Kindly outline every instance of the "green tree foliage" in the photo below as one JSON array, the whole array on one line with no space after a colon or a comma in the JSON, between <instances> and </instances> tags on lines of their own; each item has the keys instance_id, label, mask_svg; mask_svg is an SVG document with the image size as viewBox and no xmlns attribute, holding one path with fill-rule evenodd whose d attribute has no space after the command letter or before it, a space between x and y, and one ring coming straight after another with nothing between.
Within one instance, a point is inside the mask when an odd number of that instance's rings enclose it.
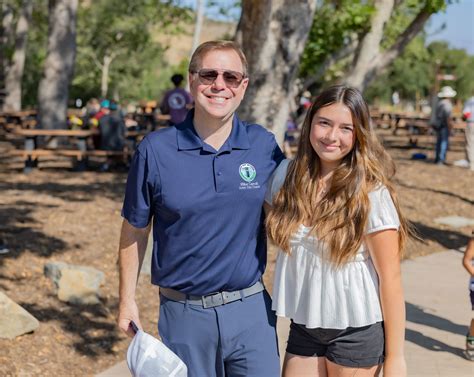
<instances>
[{"instance_id":1,"label":"green tree foliage","mask_svg":"<svg viewBox=\"0 0 474 377\"><path fill-rule=\"evenodd\" d=\"M377 11L374 6L374 0L323 0L323 4L316 13L314 21L302 59L300 70L300 76L304 82L309 82L321 85L343 78L347 73L349 67L354 64L357 53L358 42L362 40L365 34L369 31L371 19ZM380 46L381 53L392 47L397 40L421 13L435 13L442 10L455 0L405 0L396 2L389 21L385 24L383 37ZM417 48L412 48L410 55L413 59L422 58Z\"/></svg>"},{"instance_id":2,"label":"green tree foliage","mask_svg":"<svg viewBox=\"0 0 474 377\"><path fill-rule=\"evenodd\" d=\"M470 56L465 50L450 48L446 42L434 42L425 48L425 35L420 35L411 42L403 54L395 60L390 68L367 88L366 95L370 102L377 101L389 103L391 94L397 90L403 100L414 103L419 98L429 98L435 88L435 80L436 72L443 74L451 74L456 77L456 81L439 81L438 88L448 84L458 92L457 98L464 100L474 94L474 71L470 68L474 66L474 56Z\"/></svg>"},{"instance_id":3,"label":"green tree foliage","mask_svg":"<svg viewBox=\"0 0 474 377\"><path fill-rule=\"evenodd\" d=\"M84 98L100 95L102 76L106 60L110 58L110 63L108 75L110 86L109 95L118 95L121 99L156 98L158 88L154 85L166 64L163 60L164 47L157 42L155 36L159 33L177 33L182 31L179 25L191 20L191 15L189 9L176 7L174 1L144 0L125 1L119 0L98 0L80 8L78 28L78 52L75 77L73 82L72 95Z\"/></svg>"},{"instance_id":4,"label":"green tree foliage","mask_svg":"<svg viewBox=\"0 0 474 377\"><path fill-rule=\"evenodd\" d=\"M48 32L48 12L47 1L35 1L33 9L31 25L28 31L28 44L26 54L25 67L22 84L22 106L25 108L36 106L38 95L38 86L41 78L44 61L46 57Z\"/></svg>"},{"instance_id":5,"label":"green tree foliage","mask_svg":"<svg viewBox=\"0 0 474 377\"><path fill-rule=\"evenodd\" d=\"M453 81L441 81L438 86L451 85L457 92L457 98L464 100L474 95L474 56L468 55L466 51L462 49L458 49L450 48L446 42L433 42L428 47L428 51L431 57L432 57L431 64L433 72L432 78L434 78L435 65L440 64L440 73L447 73L452 74L457 78Z\"/></svg>"},{"instance_id":6,"label":"green tree foliage","mask_svg":"<svg viewBox=\"0 0 474 377\"><path fill-rule=\"evenodd\" d=\"M394 8L394 11L390 18L390 22L386 26L384 33L384 37L382 41L382 48L385 49L391 46L397 38L408 26L421 10L426 10L431 13L435 13L444 10L448 4L452 3L452 0L404 0L400 6Z\"/></svg>"},{"instance_id":7,"label":"green tree foliage","mask_svg":"<svg viewBox=\"0 0 474 377\"><path fill-rule=\"evenodd\" d=\"M81 98L86 100L91 97L99 97L101 88L101 65L106 54L115 55L110 67L109 77L110 89L109 94L118 94L121 99L131 99L154 98L169 85L169 78L175 71L185 73L181 66L187 62L165 62L163 55L166 47L157 42L157 34L183 33L183 24L192 23L192 14L189 8L177 7L182 3L177 0L95 0L80 2L78 15L77 36L78 48L76 58L75 73L69 98ZM41 77L43 64L45 59L48 33L48 14L47 1L35 0L34 5L31 26L28 33L28 43L25 69L22 85L23 107L36 107L38 86ZM8 60L13 51L12 44L2 44L2 51ZM9 0L8 5L16 12L20 5L20 0Z\"/></svg>"},{"instance_id":8,"label":"green tree foliage","mask_svg":"<svg viewBox=\"0 0 474 377\"><path fill-rule=\"evenodd\" d=\"M341 0L336 2L325 0L321 8L317 10L316 14L303 54L300 67L300 77L308 77L315 73L320 65L331 55L342 49L350 40L356 34L361 34L367 31L368 21L374 11L374 7L368 1L354 0Z\"/></svg>"},{"instance_id":9,"label":"green tree foliage","mask_svg":"<svg viewBox=\"0 0 474 377\"><path fill-rule=\"evenodd\" d=\"M418 95L422 97L429 96L433 80L434 73L433 58L425 46L425 39L422 34L413 40L407 47L402 55L395 60L391 67L368 87L365 94L368 98L373 99L377 98L389 104L392 92L397 91L403 99L414 101Z\"/></svg>"}]
</instances>

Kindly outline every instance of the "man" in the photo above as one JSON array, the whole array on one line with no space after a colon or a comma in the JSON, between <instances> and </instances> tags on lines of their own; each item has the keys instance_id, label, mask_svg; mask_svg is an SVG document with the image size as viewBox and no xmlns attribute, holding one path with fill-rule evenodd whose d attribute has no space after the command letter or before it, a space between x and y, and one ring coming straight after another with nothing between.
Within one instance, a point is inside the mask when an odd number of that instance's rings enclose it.
<instances>
[{"instance_id":1,"label":"man","mask_svg":"<svg viewBox=\"0 0 474 377\"><path fill-rule=\"evenodd\" d=\"M243 122L235 115L249 82L245 56L233 41L212 41L200 45L193 54L189 68L190 89L195 101L195 107L181 124L152 133L141 142L131 165L122 214L124 218L120 244L120 302L118 324L122 330L132 335L129 326L131 319L140 326L138 309L135 300L135 290L152 218L154 242L152 262L152 283L160 286L160 312L158 328L162 340L188 365L189 376L279 376L279 361L275 326L276 316L271 310L271 301L261 282L266 262L266 243L262 207L268 179L283 157L273 135L260 126Z\"/></svg>"},{"instance_id":2,"label":"man","mask_svg":"<svg viewBox=\"0 0 474 377\"><path fill-rule=\"evenodd\" d=\"M466 102L463 109L463 117L466 122L465 139L466 137L466 154L468 165L471 171L474 171L474 96L471 96Z\"/></svg>"},{"instance_id":3,"label":"man","mask_svg":"<svg viewBox=\"0 0 474 377\"><path fill-rule=\"evenodd\" d=\"M194 102L191 96L186 90L181 87L184 77L180 74L174 74L171 78L175 88L166 92L164 98L161 103L160 108L162 114L169 114L171 118L170 117L169 125L175 125L183 122L185 118L188 111L188 107Z\"/></svg>"},{"instance_id":4,"label":"man","mask_svg":"<svg viewBox=\"0 0 474 377\"><path fill-rule=\"evenodd\" d=\"M435 149L435 163L442 165L446 163L446 156L449 145L449 135L453 125L452 119L451 118L453 107L451 100L457 93L449 86L444 86L438 94L439 101L435 109L434 127L437 134L437 139Z\"/></svg>"}]
</instances>

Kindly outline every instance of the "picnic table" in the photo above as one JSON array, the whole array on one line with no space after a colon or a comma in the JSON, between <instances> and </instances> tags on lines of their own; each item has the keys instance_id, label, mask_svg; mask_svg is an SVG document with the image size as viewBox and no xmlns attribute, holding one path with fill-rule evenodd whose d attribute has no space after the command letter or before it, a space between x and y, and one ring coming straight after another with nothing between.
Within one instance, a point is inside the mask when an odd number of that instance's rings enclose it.
<instances>
[{"instance_id":1,"label":"picnic table","mask_svg":"<svg viewBox=\"0 0 474 377\"><path fill-rule=\"evenodd\" d=\"M114 151L94 149L88 149L88 139L99 133L96 129L90 130L40 129L16 129L11 132L24 139L24 148L12 151L12 155L23 156L25 163L24 172L29 174L38 164L38 157L47 156L65 156L75 158L75 169L81 171L87 169L88 157L122 157L125 159L129 157L132 151L126 150ZM67 138L68 142L65 148L40 148L37 140L42 137L60 137ZM139 133L126 134L126 137L133 138L140 136Z\"/></svg>"},{"instance_id":2,"label":"picnic table","mask_svg":"<svg viewBox=\"0 0 474 377\"><path fill-rule=\"evenodd\" d=\"M133 118L139 125L141 129L153 130L164 127L168 126L168 123L171 118L171 116L167 114L146 113L145 112L141 113L137 113L133 114Z\"/></svg>"},{"instance_id":3,"label":"picnic table","mask_svg":"<svg viewBox=\"0 0 474 377\"><path fill-rule=\"evenodd\" d=\"M419 139L434 138L435 134L434 129L429 125L430 116L424 113L391 111L379 111L371 111L371 117L376 128L388 129L392 130L393 135L399 135L401 131L405 131L408 138L408 143L415 147L418 143ZM453 114L452 119L454 124L453 129L453 133L459 133L465 129L465 123L462 119L462 114Z\"/></svg>"},{"instance_id":4,"label":"picnic table","mask_svg":"<svg viewBox=\"0 0 474 377\"><path fill-rule=\"evenodd\" d=\"M12 130L19 127L24 128L33 128L37 125L36 116L36 110L23 110L19 111L9 111L0 113L0 124L8 131Z\"/></svg>"},{"instance_id":5,"label":"picnic table","mask_svg":"<svg viewBox=\"0 0 474 377\"><path fill-rule=\"evenodd\" d=\"M412 113L389 111L371 111L371 118L377 128L392 129L393 134L396 135L400 129L406 129L412 133L419 133L424 132L429 129L429 116L425 114L410 112Z\"/></svg>"}]
</instances>

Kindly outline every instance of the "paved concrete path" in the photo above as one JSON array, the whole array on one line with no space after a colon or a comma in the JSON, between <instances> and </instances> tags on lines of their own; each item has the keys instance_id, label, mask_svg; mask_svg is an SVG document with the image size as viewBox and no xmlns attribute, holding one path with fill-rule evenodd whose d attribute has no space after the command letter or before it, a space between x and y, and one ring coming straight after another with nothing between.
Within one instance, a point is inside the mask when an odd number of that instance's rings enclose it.
<instances>
[{"instance_id":1,"label":"paved concrete path","mask_svg":"<svg viewBox=\"0 0 474 377\"><path fill-rule=\"evenodd\" d=\"M406 261L402 265L407 311L406 356L408 367L408 377L474 377L474 362L467 361L462 354L465 344L465 336L472 314L470 309L468 293L468 276L461 264L462 252L449 250ZM96 376L101 377L113 377L130 376L125 360ZM283 356L288 333L288 320L279 320L278 329L280 344L280 352Z\"/></svg>"},{"instance_id":2,"label":"paved concrete path","mask_svg":"<svg viewBox=\"0 0 474 377\"><path fill-rule=\"evenodd\" d=\"M409 376L474 377L474 362L467 361L463 356L467 326L470 322L472 314L469 301L468 280L468 274L461 265L462 252L450 250L433 254L402 263L407 313L406 348L405 352L408 366Z\"/></svg>"}]
</instances>

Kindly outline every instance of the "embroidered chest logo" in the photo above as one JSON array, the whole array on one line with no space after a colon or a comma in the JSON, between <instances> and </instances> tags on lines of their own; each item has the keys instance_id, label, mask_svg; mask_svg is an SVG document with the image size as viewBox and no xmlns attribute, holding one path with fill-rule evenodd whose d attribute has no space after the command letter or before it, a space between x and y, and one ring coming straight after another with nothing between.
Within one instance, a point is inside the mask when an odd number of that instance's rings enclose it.
<instances>
[{"instance_id":1,"label":"embroidered chest logo","mask_svg":"<svg viewBox=\"0 0 474 377\"><path fill-rule=\"evenodd\" d=\"M255 179L256 175L256 170L253 165L252 165L248 163L245 163L240 165L239 169L239 173L242 179L247 182L249 183L253 181Z\"/></svg>"}]
</instances>

